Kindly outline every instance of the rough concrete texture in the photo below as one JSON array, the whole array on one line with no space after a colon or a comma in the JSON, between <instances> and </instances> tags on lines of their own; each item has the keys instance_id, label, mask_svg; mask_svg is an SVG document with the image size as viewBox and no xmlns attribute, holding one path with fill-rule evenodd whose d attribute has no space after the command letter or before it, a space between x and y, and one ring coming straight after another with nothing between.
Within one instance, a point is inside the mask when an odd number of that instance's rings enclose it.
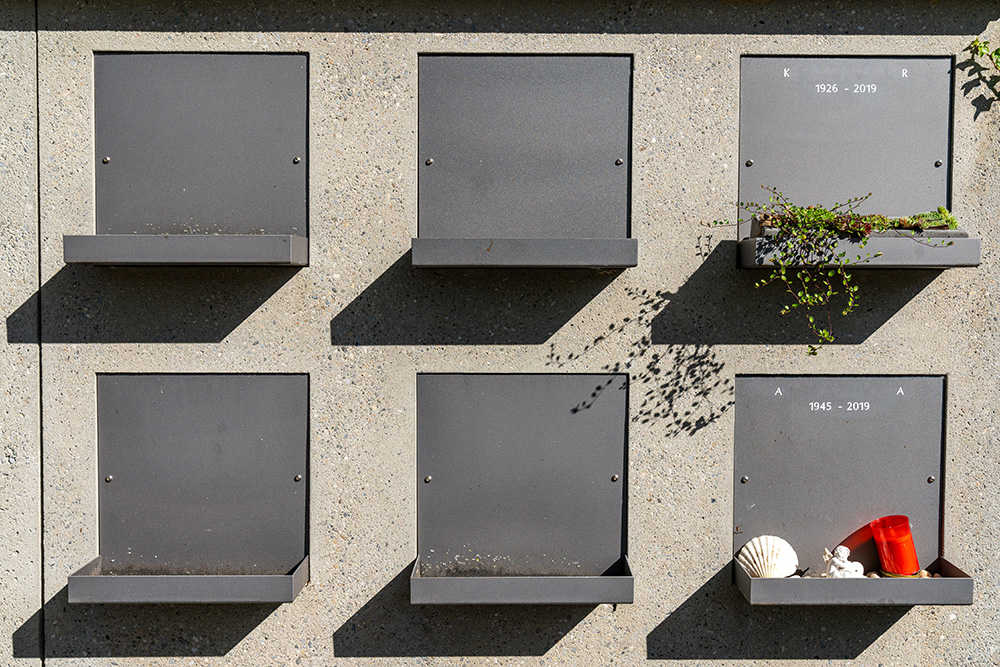
<instances>
[{"instance_id":1,"label":"rough concrete texture","mask_svg":"<svg viewBox=\"0 0 1000 667\"><path fill-rule=\"evenodd\" d=\"M443 664L638 664L647 659L754 665L813 659L868 664L996 664L1000 659L997 455L998 289L1000 106L989 107L998 95L966 68L959 69L954 102L953 209L968 230L984 242L981 268L860 274L862 306L818 357L806 357L801 323L777 316L777 290L754 291L755 274L736 269L735 233L700 224L733 215L736 196L740 54L959 54L976 34L1000 40L997 6L993 2L901 3L654 3L377 3L82 2L56 0L39 3L39 84L44 468L44 655L56 665L300 665L439 662ZM972 607L858 608L750 608L730 584L734 376L738 373L943 373L949 375L945 555L977 580ZM67 605L66 577L97 554L95 373L104 372L309 372L311 379L311 582L292 605L226 607ZM408 569L415 555L415 374L420 371L593 372L625 369L631 374L629 553L636 579L634 605L584 607L424 608L408 605ZM310 266L302 269L112 269L62 264L61 236L94 231L92 53L119 50L306 52L310 55ZM416 229L416 59L419 52L634 53L632 230L640 245L639 266L622 272L413 271L407 249ZM29 465L18 458L18 513L35 503ZM34 372L31 346L13 346L4 353L26 355L7 384L11 391ZM24 222L8 209L4 232L31 237L30 206ZM35 524L30 510L12 527L29 549ZM30 72L33 50L21 47L7 67ZM36 416L28 387L20 399L26 433ZM15 31L3 45L30 44L31 34ZM14 298L16 308L30 309L32 288ZM31 559L8 553L4 572ZM30 121L14 141L33 146ZM9 88L20 100L32 79Z\"/></svg>"},{"instance_id":2,"label":"rough concrete texture","mask_svg":"<svg viewBox=\"0 0 1000 667\"><path fill-rule=\"evenodd\" d=\"M5 319L6 335L0 342L0 490L0 542L3 546L0 569L0 631L11 640L0 643L0 665L37 665L40 645L41 617L38 613L41 591L40 503L41 499L38 315L38 227L35 11L33 2L21 1L0 5L0 95L4 115L0 127L0 250L0 311Z\"/></svg>"}]
</instances>

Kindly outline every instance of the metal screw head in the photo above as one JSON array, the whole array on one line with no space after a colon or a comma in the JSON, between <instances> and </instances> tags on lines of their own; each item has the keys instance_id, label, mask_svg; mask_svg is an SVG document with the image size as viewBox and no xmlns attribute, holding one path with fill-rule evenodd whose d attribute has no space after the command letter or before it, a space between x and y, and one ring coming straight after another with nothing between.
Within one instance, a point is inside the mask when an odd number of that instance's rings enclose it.
<instances>
[{"instance_id":1,"label":"metal screw head","mask_svg":"<svg viewBox=\"0 0 1000 667\"><path fill-rule=\"evenodd\" d=\"M292 159L293 164L298 164L301 162L301 158L300 157L296 157Z\"/></svg>"},{"instance_id":2,"label":"metal screw head","mask_svg":"<svg viewBox=\"0 0 1000 667\"><path fill-rule=\"evenodd\" d=\"M750 167L753 165L753 161L754 160L750 159L745 162L746 167Z\"/></svg>"},{"instance_id":3,"label":"metal screw head","mask_svg":"<svg viewBox=\"0 0 1000 667\"><path fill-rule=\"evenodd\" d=\"M102 159L102 163L107 164L111 161L111 158L107 156L106 156Z\"/></svg>"},{"instance_id":4,"label":"metal screw head","mask_svg":"<svg viewBox=\"0 0 1000 667\"><path fill-rule=\"evenodd\" d=\"M611 477L611 481L616 482L618 481L619 477L619 475L615 474Z\"/></svg>"},{"instance_id":5,"label":"metal screw head","mask_svg":"<svg viewBox=\"0 0 1000 667\"><path fill-rule=\"evenodd\" d=\"M934 483L936 480L937 479L933 476L929 476L927 479L927 482L930 483Z\"/></svg>"},{"instance_id":6,"label":"metal screw head","mask_svg":"<svg viewBox=\"0 0 1000 667\"><path fill-rule=\"evenodd\" d=\"M747 476L742 476L740 480L740 482L744 484L748 482L749 481L749 477Z\"/></svg>"},{"instance_id":7,"label":"metal screw head","mask_svg":"<svg viewBox=\"0 0 1000 667\"><path fill-rule=\"evenodd\" d=\"M434 162L433 158L427 158L425 161L425 165L430 166L431 166Z\"/></svg>"},{"instance_id":8,"label":"metal screw head","mask_svg":"<svg viewBox=\"0 0 1000 667\"><path fill-rule=\"evenodd\" d=\"M108 483L112 482L113 480L113 476L110 475L105 477L105 482Z\"/></svg>"},{"instance_id":9,"label":"metal screw head","mask_svg":"<svg viewBox=\"0 0 1000 667\"><path fill-rule=\"evenodd\" d=\"M944 164L943 163L941 160L937 160L934 164L934 166L939 168L940 167Z\"/></svg>"},{"instance_id":10,"label":"metal screw head","mask_svg":"<svg viewBox=\"0 0 1000 667\"><path fill-rule=\"evenodd\" d=\"M425 484L426 483L430 483L432 481L432 477L431 476L426 476L424 479Z\"/></svg>"},{"instance_id":11,"label":"metal screw head","mask_svg":"<svg viewBox=\"0 0 1000 667\"><path fill-rule=\"evenodd\" d=\"M302 480L302 476L301 475L296 475L294 478L295 483L296 482L300 482Z\"/></svg>"},{"instance_id":12,"label":"metal screw head","mask_svg":"<svg viewBox=\"0 0 1000 667\"><path fill-rule=\"evenodd\" d=\"M624 160L620 158L615 160L615 165L620 166L624 164Z\"/></svg>"}]
</instances>

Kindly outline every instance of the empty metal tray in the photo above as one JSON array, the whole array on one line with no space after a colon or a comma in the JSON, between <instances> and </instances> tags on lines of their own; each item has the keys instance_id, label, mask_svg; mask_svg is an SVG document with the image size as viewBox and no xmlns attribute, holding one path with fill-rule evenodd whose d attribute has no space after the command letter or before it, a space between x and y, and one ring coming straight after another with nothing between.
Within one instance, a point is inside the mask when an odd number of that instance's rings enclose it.
<instances>
[{"instance_id":1,"label":"empty metal tray","mask_svg":"<svg viewBox=\"0 0 1000 667\"><path fill-rule=\"evenodd\" d=\"M307 152L308 56L304 54L256 53L98 53L94 55L95 126L96 236L64 236L64 258L67 263L138 265L214 265L219 264L304 265L308 262L307 223Z\"/></svg>"},{"instance_id":2,"label":"empty metal tray","mask_svg":"<svg viewBox=\"0 0 1000 667\"><path fill-rule=\"evenodd\" d=\"M488 604L631 603L634 583L626 557L627 475L627 375L610 374L586 375L556 374L418 374L417 379L417 560L411 576L411 602L415 604Z\"/></svg>"},{"instance_id":3,"label":"empty metal tray","mask_svg":"<svg viewBox=\"0 0 1000 667\"><path fill-rule=\"evenodd\" d=\"M268 374L98 374L97 379L99 556L69 579L69 602L168 603L191 602L288 602L308 580L307 536L308 468L308 376Z\"/></svg>"},{"instance_id":4,"label":"empty metal tray","mask_svg":"<svg viewBox=\"0 0 1000 667\"><path fill-rule=\"evenodd\" d=\"M630 136L632 58L628 55L458 55L426 54L419 56L418 153L418 236L412 240L412 265L424 267L623 267L637 264L637 242L630 238Z\"/></svg>"}]
</instances>

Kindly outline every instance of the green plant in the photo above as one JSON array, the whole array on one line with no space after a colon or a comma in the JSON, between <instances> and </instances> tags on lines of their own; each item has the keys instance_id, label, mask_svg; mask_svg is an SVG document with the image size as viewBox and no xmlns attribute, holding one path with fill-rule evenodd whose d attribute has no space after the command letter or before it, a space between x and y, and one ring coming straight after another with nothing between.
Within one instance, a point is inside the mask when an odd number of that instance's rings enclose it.
<instances>
[{"instance_id":1,"label":"green plant","mask_svg":"<svg viewBox=\"0 0 1000 667\"><path fill-rule=\"evenodd\" d=\"M966 48L973 56L973 58L979 57L984 58L992 63L995 68L1000 72L1000 48L990 51L989 47L990 45L989 41L983 40L982 41L977 38Z\"/></svg>"},{"instance_id":2,"label":"green plant","mask_svg":"<svg viewBox=\"0 0 1000 667\"><path fill-rule=\"evenodd\" d=\"M751 215L750 222L758 224L763 234L769 227L776 231L769 239L773 269L768 277L755 283L757 289L773 283L781 283L789 297L779 312L783 315L799 309L803 310L809 330L817 337L819 345L808 345L808 354L815 355L823 343L834 342L831 312L834 298L841 294L845 300L840 309L842 315L848 316L857 306L859 288L853 281L849 267L878 257L880 253L849 258L844 250L838 251L838 241L845 238L854 241L859 249L863 249L872 233L896 230L919 232L928 229L955 229L958 221L942 206L936 211L898 218L875 214L860 214L855 210L872 194L848 200L829 209L818 206L796 206L774 188L764 187L771 193L767 204L740 202L739 207ZM714 221L712 225L733 225L728 221ZM911 236L915 242L926 242ZM737 225L749 222L737 220Z\"/></svg>"}]
</instances>

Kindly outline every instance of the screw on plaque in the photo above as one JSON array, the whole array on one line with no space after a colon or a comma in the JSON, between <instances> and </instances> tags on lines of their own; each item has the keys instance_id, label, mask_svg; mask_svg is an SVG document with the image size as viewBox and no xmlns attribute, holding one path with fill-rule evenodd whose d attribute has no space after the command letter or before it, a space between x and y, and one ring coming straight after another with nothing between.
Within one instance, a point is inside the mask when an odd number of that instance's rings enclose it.
<instances>
[{"instance_id":1,"label":"screw on plaque","mask_svg":"<svg viewBox=\"0 0 1000 667\"><path fill-rule=\"evenodd\" d=\"M620 158L615 160L615 165L620 166L624 164L624 160Z\"/></svg>"},{"instance_id":2,"label":"screw on plaque","mask_svg":"<svg viewBox=\"0 0 1000 667\"><path fill-rule=\"evenodd\" d=\"M426 483L430 483L432 481L432 477L431 476L426 476L424 479L425 484Z\"/></svg>"},{"instance_id":3,"label":"screw on plaque","mask_svg":"<svg viewBox=\"0 0 1000 667\"><path fill-rule=\"evenodd\" d=\"M301 475L296 475L294 478L295 483L296 482L300 482L302 480L302 476Z\"/></svg>"},{"instance_id":4,"label":"screw on plaque","mask_svg":"<svg viewBox=\"0 0 1000 667\"><path fill-rule=\"evenodd\" d=\"M294 164L298 164L301 162L301 158L300 157L296 157L292 159L293 163Z\"/></svg>"},{"instance_id":5,"label":"screw on plaque","mask_svg":"<svg viewBox=\"0 0 1000 667\"><path fill-rule=\"evenodd\" d=\"M110 476L105 477L105 482L108 483L112 482L113 480L113 476L109 475Z\"/></svg>"},{"instance_id":6,"label":"screw on plaque","mask_svg":"<svg viewBox=\"0 0 1000 667\"><path fill-rule=\"evenodd\" d=\"M934 164L935 167L940 167L944 164L943 163L941 160L937 160Z\"/></svg>"},{"instance_id":7,"label":"screw on plaque","mask_svg":"<svg viewBox=\"0 0 1000 667\"><path fill-rule=\"evenodd\" d=\"M929 476L927 479L927 482L930 483L934 483L936 480L937 479L933 476Z\"/></svg>"},{"instance_id":8,"label":"screw on plaque","mask_svg":"<svg viewBox=\"0 0 1000 667\"><path fill-rule=\"evenodd\" d=\"M742 476L740 480L741 483L745 484L749 481L749 477L747 476Z\"/></svg>"},{"instance_id":9,"label":"screw on plaque","mask_svg":"<svg viewBox=\"0 0 1000 667\"><path fill-rule=\"evenodd\" d=\"M107 156L106 156L102 159L102 163L107 164L111 161L111 158Z\"/></svg>"},{"instance_id":10,"label":"screw on plaque","mask_svg":"<svg viewBox=\"0 0 1000 667\"><path fill-rule=\"evenodd\" d=\"M430 166L431 166L434 162L433 158L427 158L425 161L425 165Z\"/></svg>"},{"instance_id":11,"label":"screw on plaque","mask_svg":"<svg viewBox=\"0 0 1000 667\"><path fill-rule=\"evenodd\" d=\"M614 474L611 479L612 482L617 482L619 478L619 475L615 474Z\"/></svg>"},{"instance_id":12,"label":"screw on plaque","mask_svg":"<svg viewBox=\"0 0 1000 667\"><path fill-rule=\"evenodd\" d=\"M752 159L748 159L745 164L747 167L751 167L753 164L754 163Z\"/></svg>"}]
</instances>

